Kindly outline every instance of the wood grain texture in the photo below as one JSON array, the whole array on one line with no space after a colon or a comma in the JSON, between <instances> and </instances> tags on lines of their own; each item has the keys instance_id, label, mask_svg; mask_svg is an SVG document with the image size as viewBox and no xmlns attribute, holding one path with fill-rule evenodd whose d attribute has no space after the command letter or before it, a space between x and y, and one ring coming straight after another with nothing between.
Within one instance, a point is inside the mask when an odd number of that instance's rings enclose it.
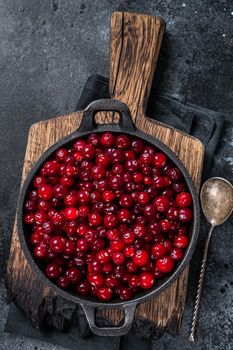
<instances>
[{"instance_id":1,"label":"wood grain texture","mask_svg":"<svg viewBox=\"0 0 233 350\"><path fill-rule=\"evenodd\" d=\"M175 129L158 122L154 122L144 116L144 107L147 100L154 69L158 54L164 25L160 18L117 12L112 15L111 24L110 84L110 90L111 96L125 102L129 105L136 126L141 130L157 138L172 149L185 165L193 180L198 191L199 190L202 167L204 148L198 140ZM38 328L47 323L59 329L63 329L71 320L77 306L71 302L67 302L45 285L40 280L32 271L20 247L16 224L13 233L7 275L9 298L14 300L24 309L34 325ZM173 334L178 334L180 330L186 295L188 275L188 267L177 280L166 290L157 297L138 306L135 317L142 319L148 319L154 322L156 328L162 331L166 329ZM82 111L64 116L37 123L30 128L22 176L22 181L24 180L31 167L44 151L55 142L78 128L82 117ZM122 315L121 310L106 310L98 313L109 318L116 324L120 322ZM96 120L100 123L111 123L117 119L110 113L98 113Z\"/></svg>"}]
</instances>

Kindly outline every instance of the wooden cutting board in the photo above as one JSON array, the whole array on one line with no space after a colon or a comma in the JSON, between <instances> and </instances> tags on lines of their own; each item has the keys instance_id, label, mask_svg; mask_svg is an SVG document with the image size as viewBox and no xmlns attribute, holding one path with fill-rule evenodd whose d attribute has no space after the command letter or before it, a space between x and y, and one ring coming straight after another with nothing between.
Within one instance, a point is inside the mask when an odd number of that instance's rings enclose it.
<instances>
[{"instance_id":1,"label":"wooden cutting board","mask_svg":"<svg viewBox=\"0 0 233 350\"><path fill-rule=\"evenodd\" d=\"M127 13L114 12L111 18L110 82L110 93L112 97L128 104L134 121L137 127L144 132L154 136L171 148L185 165L193 180L198 192L201 177L204 148L200 141L182 132L158 122L152 121L145 117L144 110L147 100L165 26L163 20L157 17ZM9 297L17 302L24 310L34 325L38 328L47 322L59 329L63 329L67 321L71 321L76 305L71 302L66 302L43 283L32 271L20 247L16 224L13 231L7 274L7 281ZM185 303L188 278L188 266L177 280L166 290L157 297L138 306L134 318L151 320L161 335L165 329L174 335L179 334ZM49 146L78 128L82 117L82 111L33 124L30 129L25 157L22 178L22 182L33 164ZM106 316L112 320L114 324L118 324L122 317L121 311L117 310L99 311L99 314ZM99 123L112 123L117 116L103 112L96 116Z\"/></svg>"}]
</instances>

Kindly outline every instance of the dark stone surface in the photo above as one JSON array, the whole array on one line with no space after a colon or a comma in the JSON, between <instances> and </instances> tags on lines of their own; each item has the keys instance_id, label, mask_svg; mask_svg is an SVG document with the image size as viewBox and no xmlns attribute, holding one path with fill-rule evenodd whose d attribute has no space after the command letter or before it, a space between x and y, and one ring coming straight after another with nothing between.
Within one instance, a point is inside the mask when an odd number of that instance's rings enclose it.
<instances>
[{"instance_id":1,"label":"dark stone surface","mask_svg":"<svg viewBox=\"0 0 233 350\"><path fill-rule=\"evenodd\" d=\"M108 50L110 13L115 10L126 10L161 15L168 24L155 77L154 83L161 88L185 94L189 102L195 103L230 114L223 133L221 144L216 155L210 176L223 176L232 181L232 157L233 139L230 115L233 111L233 82L232 60L233 34L232 30L233 14L233 6L231 1L222 1L205 0L201 1L153 0L116 1L110 0L93 1L25 0L0 0L0 148L1 170L0 195L1 201L0 256L4 263L0 265L1 281L0 304L0 331L2 331L7 313L6 294L4 283L4 275L9 246L17 199L28 130L31 124L39 120L66 113L74 110L84 82L89 75L95 73L108 75ZM192 345L187 341L190 324L196 281L199 264L200 243L191 265L189 292L183 326L183 336L174 339L167 334L152 345L154 349L232 350L233 346L232 322L233 316L233 262L233 243L232 236L233 222L232 217L223 227L216 229L211 244L196 343ZM62 349L52 345L33 340L7 334L0 333L0 349ZM202 224L201 237L205 234L207 227Z\"/></svg>"}]
</instances>

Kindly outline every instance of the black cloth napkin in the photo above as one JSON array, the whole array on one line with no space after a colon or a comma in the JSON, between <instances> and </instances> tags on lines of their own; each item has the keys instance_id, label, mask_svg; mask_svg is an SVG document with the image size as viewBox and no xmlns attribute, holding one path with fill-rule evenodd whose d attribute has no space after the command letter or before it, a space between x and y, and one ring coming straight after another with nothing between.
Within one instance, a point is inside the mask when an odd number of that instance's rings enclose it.
<instances>
[{"instance_id":1,"label":"black cloth napkin","mask_svg":"<svg viewBox=\"0 0 233 350\"><path fill-rule=\"evenodd\" d=\"M38 339L73 349L89 350L93 349L97 350L101 349L110 350L125 350L131 348L135 350L145 350L153 348L153 341L147 338L151 337L157 338L161 334L155 333L151 322L136 321L133 327L134 331L123 337L101 337L90 334L85 318L77 314L70 329L66 332L62 332L54 329L48 329L45 334L33 328L31 324L21 309L13 303L11 303L5 328L5 332L16 334ZM169 125L200 139L205 147L205 155L203 172L205 177L208 173L215 151L219 141L224 121L226 117L224 114L212 111L202 107L187 103L184 96L160 91L156 90L152 88L146 113L147 116L153 119ZM91 102L97 99L105 98L109 98L108 79L98 75L94 75L88 78L80 97L76 110L82 110Z\"/></svg>"}]
</instances>

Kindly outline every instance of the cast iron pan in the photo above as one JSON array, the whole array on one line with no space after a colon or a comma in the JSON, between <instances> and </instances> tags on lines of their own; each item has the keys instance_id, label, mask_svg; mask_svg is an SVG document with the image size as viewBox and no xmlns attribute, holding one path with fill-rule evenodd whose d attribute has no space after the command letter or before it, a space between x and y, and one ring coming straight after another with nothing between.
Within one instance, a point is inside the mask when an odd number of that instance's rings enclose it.
<instances>
[{"instance_id":1,"label":"cast iron pan","mask_svg":"<svg viewBox=\"0 0 233 350\"><path fill-rule=\"evenodd\" d=\"M129 109L125 104L117 100L111 99L103 99L92 102L84 111L81 124L78 130L50 147L34 165L25 181L20 195L17 212L17 220L20 243L24 253L30 264L33 271L40 276L41 280L51 288L56 294L61 296L68 300L81 305L83 309L90 327L95 334L105 336L114 336L126 334L129 331L133 321L135 309L137 305L159 294L165 289L180 275L191 259L197 239L199 228L199 207L197 195L192 181L186 169L182 163L170 149L158 140L138 130L133 123ZM51 282L44 274L42 270L35 261L27 244L27 229L23 222L24 207L24 203L33 178L38 172L42 164L53 155L57 148L66 146L78 138L86 136L93 132L99 133L109 131L115 133L123 133L137 137L142 139L156 147L167 155L181 171L185 179L193 200L193 219L189 234L189 244L183 258L177 265L174 271L167 277L160 281L151 289L135 296L134 298L128 301L123 301L117 300L110 302L103 303L91 297L82 297L63 290ZM95 312L98 307L98 309L111 308L120 308L124 310L125 315L123 324L118 326L100 327L95 323ZM95 114L101 111L110 111L119 113L120 117L118 124L101 124L97 125L95 121Z\"/></svg>"}]
</instances>

